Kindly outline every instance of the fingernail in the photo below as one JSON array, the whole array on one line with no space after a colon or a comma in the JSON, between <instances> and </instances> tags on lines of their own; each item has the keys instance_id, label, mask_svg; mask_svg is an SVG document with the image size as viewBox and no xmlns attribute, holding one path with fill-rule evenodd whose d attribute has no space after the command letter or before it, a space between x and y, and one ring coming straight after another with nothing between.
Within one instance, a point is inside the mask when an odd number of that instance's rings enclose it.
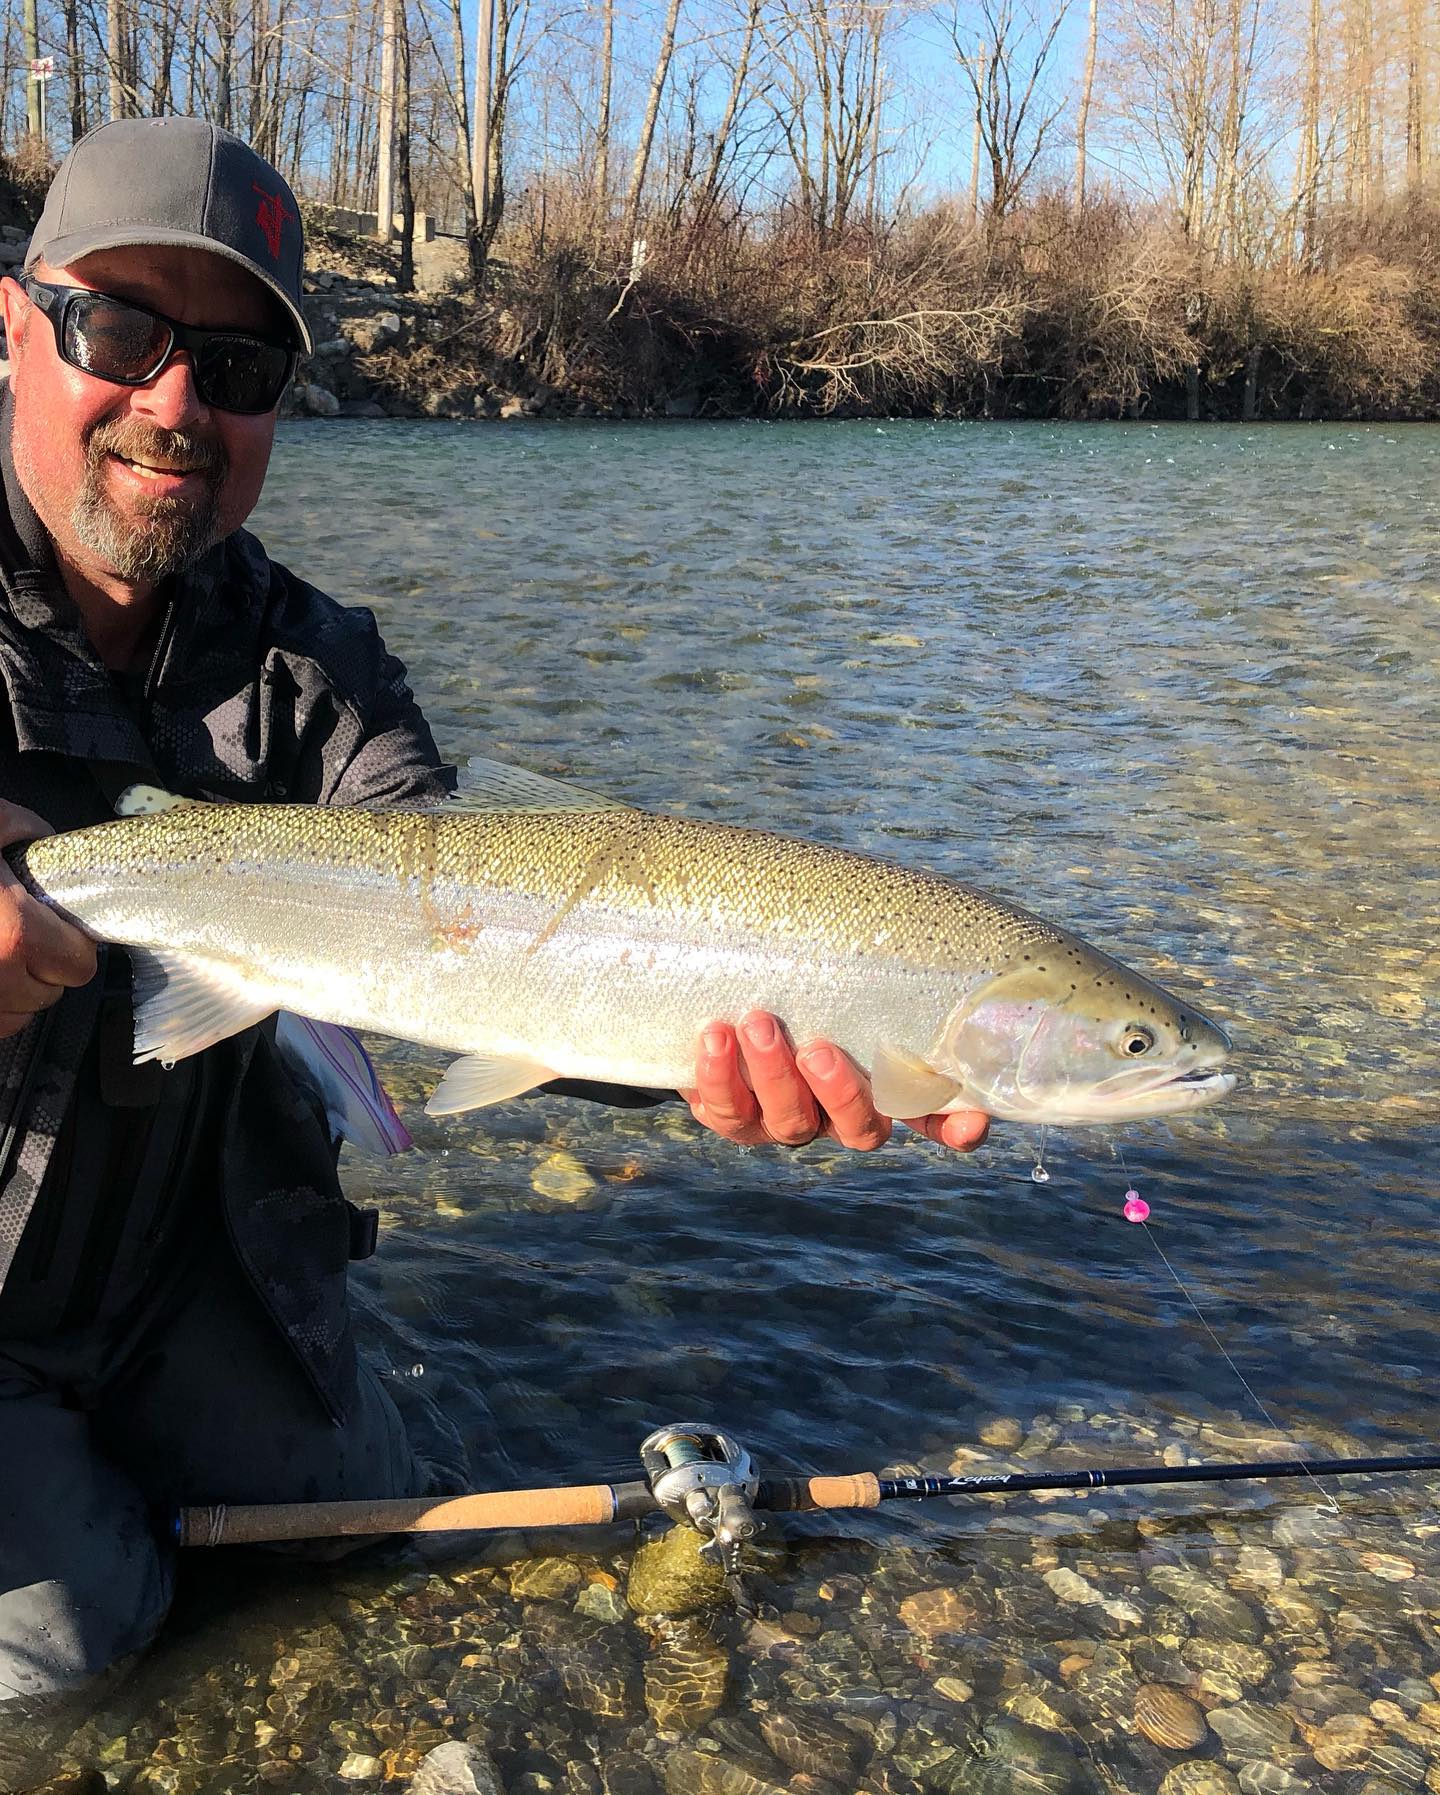
<instances>
[{"instance_id":1,"label":"fingernail","mask_svg":"<svg viewBox=\"0 0 1440 1795\"><path fill-rule=\"evenodd\" d=\"M747 1040L753 1046L760 1049L768 1049L774 1046L777 1038L776 1026L773 1020L767 1016L761 1016L745 1022L744 1029Z\"/></svg>"},{"instance_id":2,"label":"fingernail","mask_svg":"<svg viewBox=\"0 0 1440 1795\"><path fill-rule=\"evenodd\" d=\"M718 1056L724 1053L727 1045L727 1036L725 1030L717 1027L708 1027L702 1031L702 1040L705 1051L713 1056Z\"/></svg>"},{"instance_id":3,"label":"fingernail","mask_svg":"<svg viewBox=\"0 0 1440 1795\"><path fill-rule=\"evenodd\" d=\"M804 1049L798 1057L800 1063L806 1071L822 1078L827 1078L833 1075L837 1069L838 1059L834 1049L826 1044Z\"/></svg>"}]
</instances>

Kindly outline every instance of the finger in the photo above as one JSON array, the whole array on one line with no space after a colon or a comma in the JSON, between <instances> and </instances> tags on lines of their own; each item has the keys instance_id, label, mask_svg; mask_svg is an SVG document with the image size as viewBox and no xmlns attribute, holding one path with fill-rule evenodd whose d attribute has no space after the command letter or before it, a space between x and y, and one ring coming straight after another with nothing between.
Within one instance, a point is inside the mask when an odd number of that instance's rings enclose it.
<instances>
[{"instance_id":1,"label":"finger","mask_svg":"<svg viewBox=\"0 0 1440 1795\"><path fill-rule=\"evenodd\" d=\"M876 1110L868 1082L845 1054L828 1042L809 1043L797 1056L797 1065L828 1120L825 1132L849 1148L866 1151L880 1147L891 1137L892 1121Z\"/></svg>"},{"instance_id":2,"label":"finger","mask_svg":"<svg viewBox=\"0 0 1440 1795\"><path fill-rule=\"evenodd\" d=\"M796 1064L795 1054L776 1019L767 1012L753 1011L743 1019L739 1033L743 1063L768 1136L779 1144L802 1145L814 1140L822 1123L817 1102Z\"/></svg>"},{"instance_id":3,"label":"finger","mask_svg":"<svg viewBox=\"0 0 1440 1795\"><path fill-rule=\"evenodd\" d=\"M76 988L87 983L95 976L98 964L96 944L87 934L42 902L26 894L22 902L22 923L27 968L33 977L46 983Z\"/></svg>"},{"instance_id":4,"label":"finger","mask_svg":"<svg viewBox=\"0 0 1440 1795\"><path fill-rule=\"evenodd\" d=\"M0 848L21 842L37 839L55 833L49 825L33 812L21 806L0 800Z\"/></svg>"},{"instance_id":5,"label":"finger","mask_svg":"<svg viewBox=\"0 0 1440 1795\"><path fill-rule=\"evenodd\" d=\"M745 1144L757 1144L765 1139L759 1105L744 1077L734 1029L720 1022L704 1029L697 1054L695 1092L686 1094L694 1115L701 1124L728 1139Z\"/></svg>"},{"instance_id":6,"label":"finger","mask_svg":"<svg viewBox=\"0 0 1440 1795\"><path fill-rule=\"evenodd\" d=\"M4 996L11 1008L37 1007L55 1000L61 987L84 985L94 976L97 964L95 945L87 935L22 889L0 893L0 962L4 967Z\"/></svg>"},{"instance_id":7,"label":"finger","mask_svg":"<svg viewBox=\"0 0 1440 1795\"><path fill-rule=\"evenodd\" d=\"M948 1113L904 1119L905 1126L940 1144L957 1151L968 1152L977 1148L987 1139L991 1117L981 1111L963 1110Z\"/></svg>"}]
</instances>

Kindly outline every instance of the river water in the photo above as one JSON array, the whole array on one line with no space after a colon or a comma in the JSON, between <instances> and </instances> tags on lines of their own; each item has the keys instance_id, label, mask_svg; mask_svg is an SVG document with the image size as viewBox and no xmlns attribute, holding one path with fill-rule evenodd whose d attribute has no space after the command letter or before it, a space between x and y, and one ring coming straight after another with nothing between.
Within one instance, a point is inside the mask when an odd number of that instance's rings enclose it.
<instances>
[{"instance_id":1,"label":"river water","mask_svg":"<svg viewBox=\"0 0 1440 1795\"><path fill-rule=\"evenodd\" d=\"M638 1440L659 1422L705 1418L741 1437L766 1469L999 1468L1426 1449L1440 1437L1439 1045L1440 429L882 423L456 426L287 425L256 526L271 552L344 600L373 606L449 757L490 754L664 809L808 835L952 874L1023 901L1195 1000L1234 1034L1241 1089L1191 1120L1050 1134L1036 1184L1036 1132L1003 1125L969 1158L903 1137L878 1154L736 1149L699 1133L681 1106L634 1114L548 1098L441 1123L420 1113L439 1064L413 1048L379 1045L419 1151L392 1161L346 1160L350 1195L382 1207L382 1251L362 1275L373 1348L402 1405L442 1411L493 1486L634 1476ZM515 1791L1082 1791L1440 1788L1440 1543L1433 1478L1260 1485L919 1508L779 1528L754 1577L760 1615L642 1624L623 1604L633 1537L457 1543L372 1567L199 1569L168 1642L72 1743L71 1757L164 1790L403 1788L421 1753L444 1738L485 1740ZM1130 1183L1153 1207L1147 1228L1120 1214Z\"/></svg>"}]
</instances>

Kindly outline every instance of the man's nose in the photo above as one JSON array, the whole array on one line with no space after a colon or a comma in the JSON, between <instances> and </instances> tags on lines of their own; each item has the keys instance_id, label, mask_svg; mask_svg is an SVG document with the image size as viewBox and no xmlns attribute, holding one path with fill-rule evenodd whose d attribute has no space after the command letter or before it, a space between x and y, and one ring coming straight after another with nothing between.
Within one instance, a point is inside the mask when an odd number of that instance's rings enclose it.
<instances>
[{"instance_id":1,"label":"man's nose","mask_svg":"<svg viewBox=\"0 0 1440 1795\"><path fill-rule=\"evenodd\" d=\"M207 413L207 408L201 400L195 385L192 361L188 351L178 351L156 377L144 386L132 390L131 412L146 418L158 427L178 431L194 427Z\"/></svg>"}]
</instances>

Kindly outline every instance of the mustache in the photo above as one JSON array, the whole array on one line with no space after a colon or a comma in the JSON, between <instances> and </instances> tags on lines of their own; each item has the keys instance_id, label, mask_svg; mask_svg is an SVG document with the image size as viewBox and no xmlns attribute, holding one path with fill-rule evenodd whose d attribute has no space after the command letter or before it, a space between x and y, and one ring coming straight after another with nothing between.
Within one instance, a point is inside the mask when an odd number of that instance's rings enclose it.
<instances>
[{"instance_id":1,"label":"mustache","mask_svg":"<svg viewBox=\"0 0 1440 1795\"><path fill-rule=\"evenodd\" d=\"M202 474L214 485L222 481L228 471L228 457L220 443L188 432L173 432L135 420L103 420L94 428L86 446L87 464L96 471L107 454Z\"/></svg>"}]
</instances>

